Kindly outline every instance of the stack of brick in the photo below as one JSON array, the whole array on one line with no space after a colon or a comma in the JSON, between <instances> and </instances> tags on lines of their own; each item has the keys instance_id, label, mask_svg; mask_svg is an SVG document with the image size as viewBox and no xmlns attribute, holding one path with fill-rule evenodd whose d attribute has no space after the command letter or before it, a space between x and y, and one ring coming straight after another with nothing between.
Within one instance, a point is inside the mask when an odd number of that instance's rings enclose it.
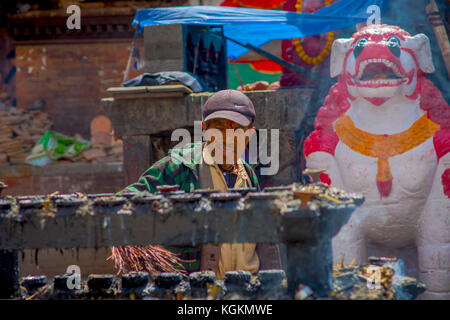
<instances>
[{"instance_id":1,"label":"stack of brick","mask_svg":"<svg viewBox=\"0 0 450 320\"><path fill-rule=\"evenodd\" d=\"M25 111L10 107L0 110L0 165L9 164L25 164L25 160L32 149L41 138L45 132L52 127L52 122L48 119L48 115L41 111L36 110L30 111ZM79 155L71 159L63 159L59 161L68 163L77 162L87 162L91 163L104 162L123 162L122 140L115 140L110 121L106 116L97 116L91 123L91 141L92 147ZM75 134L75 137L84 140L80 134Z\"/></svg>"},{"instance_id":2,"label":"stack of brick","mask_svg":"<svg viewBox=\"0 0 450 320\"><path fill-rule=\"evenodd\" d=\"M27 156L33 147L39 140L44 133L52 127L52 123L48 118L47 114L37 110L31 111L26 111L18 110L14 108L9 108L11 109L0 110L0 164L4 164L8 163L13 164L23 164Z\"/></svg>"},{"instance_id":3,"label":"stack of brick","mask_svg":"<svg viewBox=\"0 0 450 320\"><path fill-rule=\"evenodd\" d=\"M104 116L98 116L91 121L91 142L92 148L85 151L81 154L81 157L77 157L77 160L86 161L93 163L102 162L123 162L123 155L122 140L115 140L110 120Z\"/></svg>"}]
</instances>

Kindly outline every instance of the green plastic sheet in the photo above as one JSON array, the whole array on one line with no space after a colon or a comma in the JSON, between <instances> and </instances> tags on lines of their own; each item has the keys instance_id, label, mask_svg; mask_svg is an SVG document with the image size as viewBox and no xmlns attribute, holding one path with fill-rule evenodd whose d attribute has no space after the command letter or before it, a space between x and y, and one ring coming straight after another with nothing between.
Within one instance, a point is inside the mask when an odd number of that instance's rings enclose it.
<instances>
[{"instance_id":1,"label":"green plastic sheet","mask_svg":"<svg viewBox=\"0 0 450 320\"><path fill-rule=\"evenodd\" d=\"M36 145L35 145L26 159L26 163L35 166L44 166L55 160L66 158L70 159L77 156L82 152L90 148L92 144L88 141L74 137L72 137L50 130L48 130L41 138Z\"/></svg>"}]
</instances>

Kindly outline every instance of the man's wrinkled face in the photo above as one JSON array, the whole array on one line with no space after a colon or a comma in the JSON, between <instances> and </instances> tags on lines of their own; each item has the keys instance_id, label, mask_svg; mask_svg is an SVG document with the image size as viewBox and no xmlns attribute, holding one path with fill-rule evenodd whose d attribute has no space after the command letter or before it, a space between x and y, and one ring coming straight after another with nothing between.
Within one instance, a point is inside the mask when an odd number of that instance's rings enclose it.
<instances>
[{"instance_id":1,"label":"man's wrinkled face","mask_svg":"<svg viewBox=\"0 0 450 320\"><path fill-rule=\"evenodd\" d=\"M243 154L252 134L254 133L253 123L246 127L242 126L237 123L230 120L218 118L219 119L212 119L202 124L204 131L205 129L204 136L208 146L211 147L211 153L217 164L235 164L238 158Z\"/></svg>"}]
</instances>

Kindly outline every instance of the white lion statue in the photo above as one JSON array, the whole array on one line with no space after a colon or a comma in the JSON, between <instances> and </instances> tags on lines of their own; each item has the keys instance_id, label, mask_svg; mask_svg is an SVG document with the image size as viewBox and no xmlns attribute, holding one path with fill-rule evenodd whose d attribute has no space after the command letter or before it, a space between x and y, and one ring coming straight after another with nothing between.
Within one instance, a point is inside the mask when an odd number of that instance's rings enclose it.
<instances>
[{"instance_id":1,"label":"white lion statue","mask_svg":"<svg viewBox=\"0 0 450 320\"><path fill-rule=\"evenodd\" d=\"M421 298L450 299L450 108L439 91L424 75L434 72L429 41L423 33L413 36L396 26L380 25L371 25L360 30L348 39L338 39L333 43L331 55L331 77L338 77L338 82L333 86L319 111L314 124L314 130L304 143L304 152L308 169L326 168L320 177L321 181L350 192L364 193L365 203L354 212L349 221L333 240L333 255L336 264L344 255L346 264L354 259L359 263L366 263L369 256L395 256L403 259L410 275L418 277L428 288Z\"/></svg>"}]
</instances>

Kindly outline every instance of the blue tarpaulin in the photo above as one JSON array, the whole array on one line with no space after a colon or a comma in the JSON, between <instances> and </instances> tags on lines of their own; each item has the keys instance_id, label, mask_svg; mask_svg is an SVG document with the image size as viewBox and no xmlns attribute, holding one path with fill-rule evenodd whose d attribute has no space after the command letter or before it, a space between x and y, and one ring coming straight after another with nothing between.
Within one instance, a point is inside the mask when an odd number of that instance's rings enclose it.
<instances>
[{"instance_id":1,"label":"blue tarpaulin","mask_svg":"<svg viewBox=\"0 0 450 320\"><path fill-rule=\"evenodd\" d=\"M389 4L389 0L341 0L312 14L298 13L280 10L255 9L236 7L208 6L190 6L144 9L138 11L131 25L138 25L140 32L144 26L156 25L179 24L223 26L225 36L243 43L247 43L258 46L275 39L288 39L306 37L344 28L367 20L371 14L367 12L367 8L372 5L377 5L381 10L381 15L385 12ZM227 46L228 56L232 58L237 58L249 50L228 40Z\"/></svg>"}]
</instances>

